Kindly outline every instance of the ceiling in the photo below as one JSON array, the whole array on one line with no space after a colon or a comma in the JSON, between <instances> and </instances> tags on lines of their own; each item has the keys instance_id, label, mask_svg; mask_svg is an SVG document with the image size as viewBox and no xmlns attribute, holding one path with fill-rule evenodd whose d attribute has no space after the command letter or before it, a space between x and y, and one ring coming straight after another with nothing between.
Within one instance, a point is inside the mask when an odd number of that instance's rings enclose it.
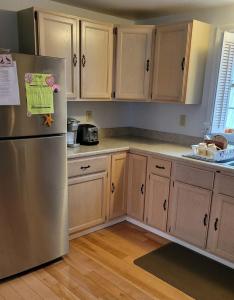
<instances>
[{"instance_id":1,"label":"ceiling","mask_svg":"<svg viewBox=\"0 0 234 300\"><path fill-rule=\"evenodd\" d=\"M162 16L179 13L186 12L206 8L218 7L223 6L234 4L234 0L55 0L55 1L76 6L79 7L118 16L120 17L132 19Z\"/></svg>"}]
</instances>

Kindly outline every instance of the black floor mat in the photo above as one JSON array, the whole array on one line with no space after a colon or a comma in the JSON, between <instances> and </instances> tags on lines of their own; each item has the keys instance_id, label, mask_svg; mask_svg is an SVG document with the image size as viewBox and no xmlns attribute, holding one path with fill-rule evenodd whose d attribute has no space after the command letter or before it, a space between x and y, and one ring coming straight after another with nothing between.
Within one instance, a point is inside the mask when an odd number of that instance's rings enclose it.
<instances>
[{"instance_id":1,"label":"black floor mat","mask_svg":"<svg viewBox=\"0 0 234 300\"><path fill-rule=\"evenodd\" d=\"M184 247L174 243L170 243L158 249L139 258L134 261L135 264L178 289L198 300L234 300L234 270L212 260Z\"/></svg>"}]
</instances>

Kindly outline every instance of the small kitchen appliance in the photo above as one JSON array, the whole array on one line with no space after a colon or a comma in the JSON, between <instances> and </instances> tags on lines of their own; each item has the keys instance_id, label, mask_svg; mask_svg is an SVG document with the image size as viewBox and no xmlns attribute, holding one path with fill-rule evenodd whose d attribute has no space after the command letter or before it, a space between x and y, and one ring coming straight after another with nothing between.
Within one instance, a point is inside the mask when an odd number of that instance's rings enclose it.
<instances>
[{"instance_id":1,"label":"small kitchen appliance","mask_svg":"<svg viewBox=\"0 0 234 300\"><path fill-rule=\"evenodd\" d=\"M91 124L80 124L78 128L77 135L77 143L79 143L82 145L96 145L99 143L98 136L98 128L95 126Z\"/></svg>"},{"instance_id":2,"label":"small kitchen appliance","mask_svg":"<svg viewBox=\"0 0 234 300\"><path fill-rule=\"evenodd\" d=\"M67 146L70 147L74 148L79 146L79 143L77 143L77 132L79 124L79 121L74 118L68 118L67 121Z\"/></svg>"}]
</instances>

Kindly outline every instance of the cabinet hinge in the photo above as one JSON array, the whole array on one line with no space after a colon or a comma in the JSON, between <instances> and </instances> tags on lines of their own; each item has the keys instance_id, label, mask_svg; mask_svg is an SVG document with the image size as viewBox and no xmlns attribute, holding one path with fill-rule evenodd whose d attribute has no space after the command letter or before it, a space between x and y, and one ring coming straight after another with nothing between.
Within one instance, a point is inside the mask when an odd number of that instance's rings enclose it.
<instances>
[{"instance_id":1,"label":"cabinet hinge","mask_svg":"<svg viewBox=\"0 0 234 300\"><path fill-rule=\"evenodd\" d=\"M117 32L117 27L114 27L113 30L113 34L115 34L116 36Z\"/></svg>"},{"instance_id":2,"label":"cabinet hinge","mask_svg":"<svg viewBox=\"0 0 234 300\"><path fill-rule=\"evenodd\" d=\"M172 185L173 185L174 188L174 180Z\"/></svg>"},{"instance_id":3,"label":"cabinet hinge","mask_svg":"<svg viewBox=\"0 0 234 300\"><path fill-rule=\"evenodd\" d=\"M114 98L115 98L116 93L113 91L111 95L113 99Z\"/></svg>"},{"instance_id":4,"label":"cabinet hinge","mask_svg":"<svg viewBox=\"0 0 234 300\"><path fill-rule=\"evenodd\" d=\"M36 22L38 19L38 12L36 11L34 11L34 18Z\"/></svg>"}]
</instances>

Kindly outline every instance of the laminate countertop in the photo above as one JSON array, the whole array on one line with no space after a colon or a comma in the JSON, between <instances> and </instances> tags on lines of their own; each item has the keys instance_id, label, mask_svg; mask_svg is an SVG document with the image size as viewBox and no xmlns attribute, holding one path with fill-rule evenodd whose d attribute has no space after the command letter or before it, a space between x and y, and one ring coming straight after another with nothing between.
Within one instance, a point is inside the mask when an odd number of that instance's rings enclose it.
<instances>
[{"instance_id":1,"label":"laminate countertop","mask_svg":"<svg viewBox=\"0 0 234 300\"><path fill-rule=\"evenodd\" d=\"M80 158L89 156L107 154L123 151L130 151L134 153L149 155L156 155L164 158L183 161L188 162L195 165L213 169L217 170L221 170L229 172L234 173L234 167L221 163L215 163L202 161L184 157L182 156L185 154L191 153L191 148L186 146L179 145L172 143L167 143L155 140L138 137L121 137L117 138L105 138L101 140L98 145L92 146L81 146L78 148L67 148L67 155L68 159Z\"/></svg>"}]
</instances>

